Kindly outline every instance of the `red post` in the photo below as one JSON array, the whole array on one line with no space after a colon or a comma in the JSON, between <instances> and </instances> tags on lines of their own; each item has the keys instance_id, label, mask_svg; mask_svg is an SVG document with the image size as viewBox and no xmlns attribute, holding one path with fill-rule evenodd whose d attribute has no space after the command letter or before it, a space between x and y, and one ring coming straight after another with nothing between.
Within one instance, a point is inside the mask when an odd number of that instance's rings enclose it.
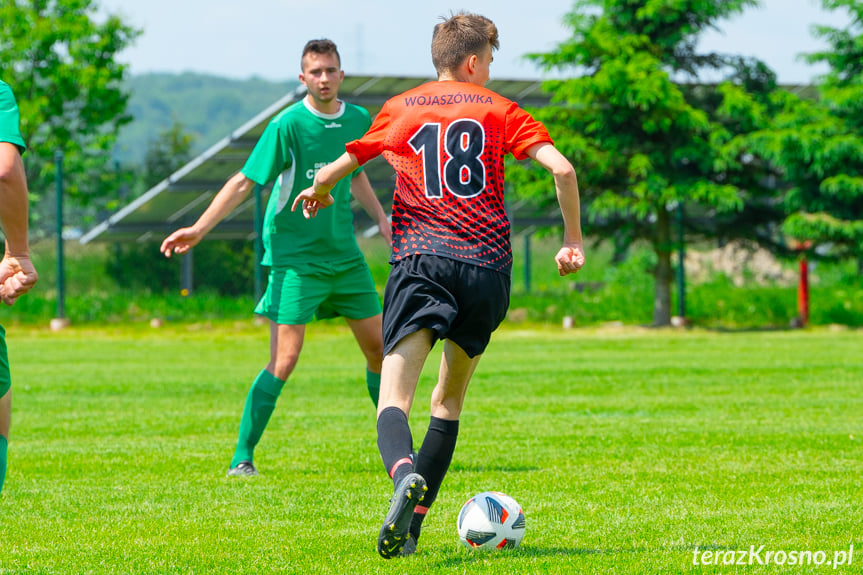
<instances>
[{"instance_id":1,"label":"red post","mask_svg":"<svg viewBox=\"0 0 863 575\"><path fill-rule=\"evenodd\" d=\"M801 328L807 326L809 322L809 294L808 271L808 261L805 253L802 253L799 264L798 304L798 316Z\"/></svg>"}]
</instances>

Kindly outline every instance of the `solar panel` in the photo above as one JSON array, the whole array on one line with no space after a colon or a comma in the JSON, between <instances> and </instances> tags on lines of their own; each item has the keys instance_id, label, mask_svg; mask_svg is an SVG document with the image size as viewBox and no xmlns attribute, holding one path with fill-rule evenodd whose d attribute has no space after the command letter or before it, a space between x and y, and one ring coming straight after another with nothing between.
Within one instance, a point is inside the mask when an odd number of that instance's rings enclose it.
<instances>
[{"instance_id":1,"label":"solar panel","mask_svg":"<svg viewBox=\"0 0 863 575\"><path fill-rule=\"evenodd\" d=\"M194 223L226 181L240 170L272 117L306 94L302 86L284 96L139 197L113 214L83 235L79 241L84 244L94 241L119 242L139 242L160 240L176 229ZM388 98L435 79L426 77L348 76L343 81L339 94L344 101L363 106L374 116ZM255 203L252 195L209 232L205 240L254 238ZM541 90L542 80L501 80L489 80L486 87L526 107L540 107L548 104L551 98ZM385 210L389 212L395 180L393 171L383 158L379 157L367 164L365 170ZM373 223L358 204L354 201L355 224L359 230L371 228ZM262 190L262 204L265 205L271 189L271 184Z\"/></svg>"}]
</instances>

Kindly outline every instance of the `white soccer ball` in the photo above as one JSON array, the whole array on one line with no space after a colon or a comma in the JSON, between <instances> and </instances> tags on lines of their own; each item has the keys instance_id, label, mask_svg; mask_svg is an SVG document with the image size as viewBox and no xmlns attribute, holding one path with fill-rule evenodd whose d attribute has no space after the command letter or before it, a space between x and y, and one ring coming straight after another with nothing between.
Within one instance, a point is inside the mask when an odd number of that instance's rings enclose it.
<instances>
[{"instance_id":1,"label":"white soccer ball","mask_svg":"<svg viewBox=\"0 0 863 575\"><path fill-rule=\"evenodd\" d=\"M459 538L466 547L473 549L491 549L514 548L520 544L523 538L526 526L524 514L520 505L512 498L500 492L483 492L473 497L464 504L458 516L457 527Z\"/></svg>"}]
</instances>

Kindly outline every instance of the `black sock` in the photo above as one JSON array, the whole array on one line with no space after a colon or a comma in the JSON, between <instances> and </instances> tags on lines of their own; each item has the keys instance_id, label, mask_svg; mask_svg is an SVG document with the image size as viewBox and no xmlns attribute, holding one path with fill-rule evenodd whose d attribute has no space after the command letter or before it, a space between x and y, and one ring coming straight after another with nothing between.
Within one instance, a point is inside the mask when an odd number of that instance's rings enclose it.
<instances>
[{"instance_id":1,"label":"black sock","mask_svg":"<svg viewBox=\"0 0 863 575\"><path fill-rule=\"evenodd\" d=\"M428 488L421 505L418 505L412 519L410 533L418 540L422 523L429 508L435 500L438 492L452 459L456 444L459 427L459 420L452 421L431 417L428 430L418 454L415 469L426 481Z\"/></svg>"},{"instance_id":2,"label":"black sock","mask_svg":"<svg viewBox=\"0 0 863 575\"><path fill-rule=\"evenodd\" d=\"M381 412L377 420L378 446L385 469L392 478L395 486L408 474L413 471L413 466L410 458L413 448L411 432L406 414L400 409L396 407L388 407Z\"/></svg>"}]
</instances>

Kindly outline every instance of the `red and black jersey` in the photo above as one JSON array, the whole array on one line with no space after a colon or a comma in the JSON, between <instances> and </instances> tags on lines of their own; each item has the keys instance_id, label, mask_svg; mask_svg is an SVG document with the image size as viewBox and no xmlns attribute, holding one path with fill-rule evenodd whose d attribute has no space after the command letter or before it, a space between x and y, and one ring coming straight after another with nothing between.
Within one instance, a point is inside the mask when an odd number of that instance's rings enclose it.
<instances>
[{"instance_id":1,"label":"red and black jersey","mask_svg":"<svg viewBox=\"0 0 863 575\"><path fill-rule=\"evenodd\" d=\"M440 81L426 84L387 100L365 136L347 145L347 151L356 156L361 165L382 153L395 170L397 177L392 217L393 247L391 263L413 254L431 254L448 257L509 274L512 266L510 226L504 207L504 156L510 152L518 159L525 159L528 147L551 140L546 128L515 103L489 90L466 82Z\"/></svg>"}]
</instances>

